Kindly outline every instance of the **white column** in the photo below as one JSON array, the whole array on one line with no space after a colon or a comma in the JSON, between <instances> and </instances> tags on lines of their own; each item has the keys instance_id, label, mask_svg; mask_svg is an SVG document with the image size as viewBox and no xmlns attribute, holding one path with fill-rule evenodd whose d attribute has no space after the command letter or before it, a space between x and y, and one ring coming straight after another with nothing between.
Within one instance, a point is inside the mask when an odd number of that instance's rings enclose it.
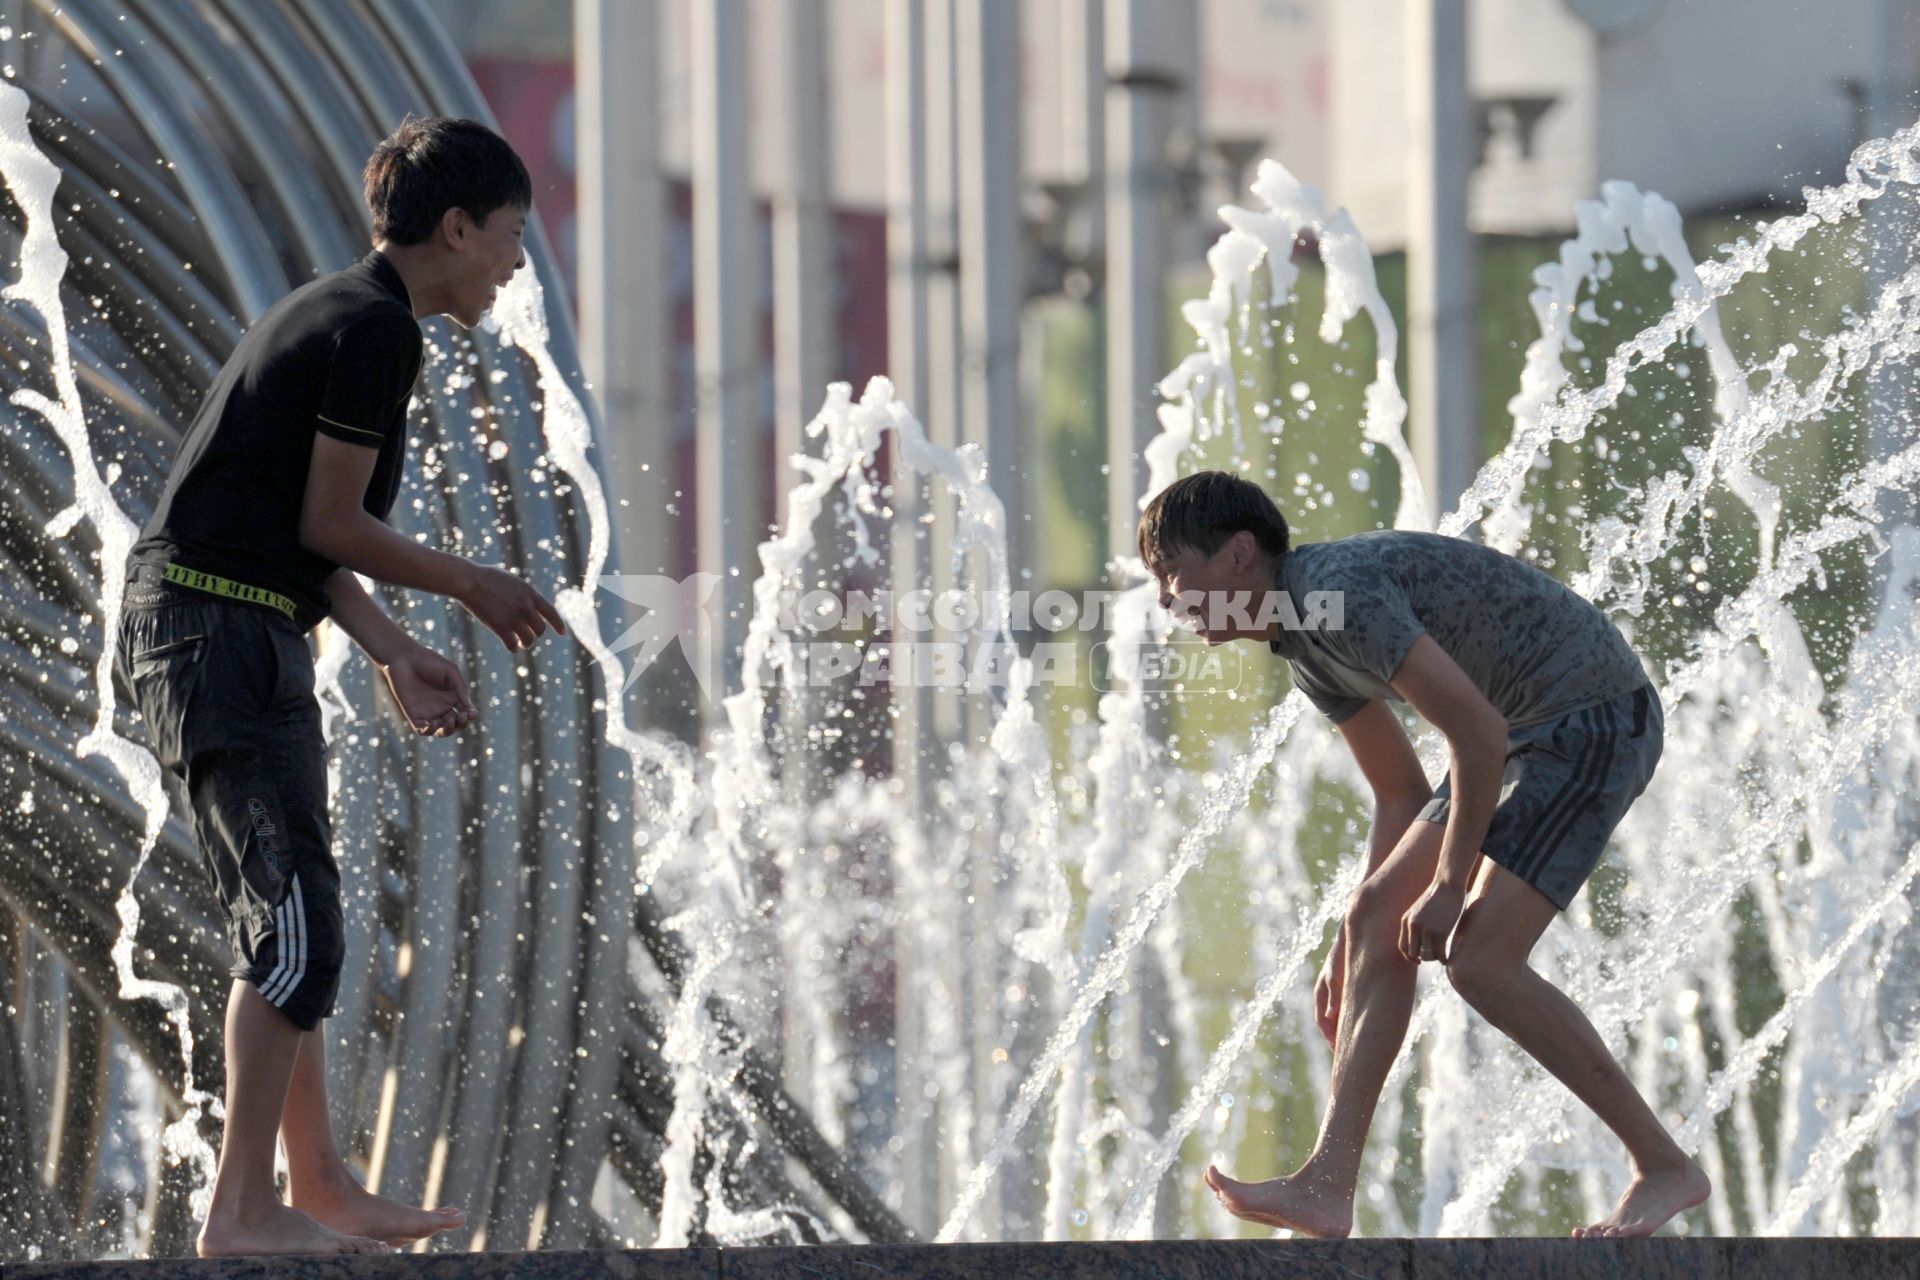
<instances>
[{"instance_id":1,"label":"white column","mask_svg":"<svg viewBox=\"0 0 1920 1280\"><path fill-rule=\"evenodd\" d=\"M962 443L965 387L959 274L958 177L958 95L956 39L959 6L973 0L927 0L925 77L928 256L927 403L921 418L933 443L952 449ZM940 592L955 585L949 559L955 524L955 503L942 484L932 486L933 519L928 547L932 589ZM932 734L935 743L951 742L962 733L961 699L949 690L931 692ZM944 639L938 632L920 639Z\"/></svg>"},{"instance_id":2,"label":"white column","mask_svg":"<svg viewBox=\"0 0 1920 1280\"><path fill-rule=\"evenodd\" d=\"M1018 378L1019 335L1024 277L1024 230L1020 206L1020 26L1014 0L965 0L955 8L954 76L958 147L957 186L963 434L967 442L984 447L990 484L1005 506L1012 590L1023 586L1020 572L1030 560ZM993 1087L997 1069L991 1057L1000 1004L1000 922L994 885L998 851L991 834L982 833L973 843L968 885L971 950L969 1041L972 1067L970 1079L975 1152L985 1151L994 1124ZM970 748L981 748L990 722L990 697L968 697L967 731ZM1000 1230L1000 1205L992 1196L980 1208L978 1221L990 1238Z\"/></svg>"},{"instance_id":3,"label":"white column","mask_svg":"<svg viewBox=\"0 0 1920 1280\"><path fill-rule=\"evenodd\" d=\"M886 7L886 150L888 294L888 369L898 397L925 423L929 415L928 286L928 169L926 139L926 14L921 0L897 0ZM925 482L901 465L897 450L893 457L893 537L891 543L893 579L897 592L925 579L928 573L930 532L920 519L930 501ZM926 690L895 683L892 692L893 741L891 774L901 780L909 804L917 808L924 800L930 705Z\"/></svg>"},{"instance_id":4,"label":"white column","mask_svg":"<svg viewBox=\"0 0 1920 1280\"><path fill-rule=\"evenodd\" d=\"M1466 52L1466 0L1407 0L1405 57L1409 127L1408 294L1409 414L1413 448L1435 517L1451 509L1477 469L1477 353L1474 323L1476 276L1474 243L1467 224L1469 179L1472 167L1471 109Z\"/></svg>"},{"instance_id":5,"label":"white column","mask_svg":"<svg viewBox=\"0 0 1920 1280\"><path fill-rule=\"evenodd\" d=\"M958 204L964 437L986 449L992 486L1007 507L1009 546L1017 588L1019 571L1027 565L1022 445L1017 361L1022 298L1025 235L1020 203L1020 33L1017 8L1011 0L968 0L956 8L955 76L958 122Z\"/></svg>"},{"instance_id":6,"label":"white column","mask_svg":"<svg viewBox=\"0 0 1920 1280\"><path fill-rule=\"evenodd\" d=\"M1105 169L1106 61L1104 12L1106 0L1060 0L1059 15L1062 121L1062 179L1084 184L1079 213L1084 219L1084 240L1073 242L1092 256L1099 254L1104 244L1105 207L1101 185Z\"/></svg>"},{"instance_id":7,"label":"white column","mask_svg":"<svg viewBox=\"0 0 1920 1280\"><path fill-rule=\"evenodd\" d=\"M577 0L575 7L576 156L578 196L578 286L581 364L601 408L603 463L622 572L663 573L674 563L671 523L666 512L671 482L670 381L665 198L659 163L658 23L654 0Z\"/></svg>"},{"instance_id":8,"label":"white column","mask_svg":"<svg viewBox=\"0 0 1920 1280\"><path fill-rule=\"evenodd\" d=\"M1153 385L1165 370L1165 272L1171 250L1170 175L1166 159L1173 98L1179 90L1177 71L1157 37L1154 0L1110 0L1106 8L1105 174L1108 557L1135 554L1139 503L1146 477L1142 452L1157 430Z\"/></svg>"},{"instance_id":9,"label":"white column","mask_svg":"<svg viewBox=\"0 0 1920 1280\"><path fill-rule=\"evenodd\" d=\"M799 477L788 461L794 454L819 450L803 430L823 400L834 351L833 237L829 165L831 106L827 73L828 19L825 0L777 0L756 10L775 53L772 101L771 212L774 326L774 449L770 479L774 487L775 517L784 531L790 518L790 494ZM783 688L779 695L781 742L778 765L782 790L797 812L808 812L825 796L830 779L806 738L833 692L801 686ZM810 1098L816 1047L800 1014L805 1002L782 1000L785 1081L794 1097ZM816 553L819 564L838 563L836 526L824 519L815 525L822 538ZM793 950L808 943L794 938L773 955L791 973L803 959Z\"/></svg>"},{"instance_id":10,"label":"white column","mask_svg":"<svg viewBox=\"0 0 1920 1280\"><path fill-rule=\"evenodd\" d=\"M931 387L928 336L928 263L927 12L922 0L889 0L885 12L888 333L887 366L898 396L923 422L930 424ZM938 1225L938 1190L929 1150L928 1101L922 1091L927 1036L920 1006L927 975L913 966L914 946L903 938L896 946L896 990L893 1049L897 1100L895 1130L903 1143L898 1156L902 1217L918 1231L929 1232ZM925 755L932 743L929 691L901 682L891 686L892 775L902 783L902 800L915 815L924 811L931 772ZM901 464L896 450L892 474L894 519L891 552L893 588L903 592L929 574L931 531L919 520L929 501L926 484ZM914 638L895 635L896 643Z\"/></svg>"},{"instance_id":11,"label":"white column","mask_svg":"<svg viewBox=\"0 0 1920 1280\"><path fill-rule=\"evenodd\" d=\"M780 162L772 204L773 235L776 476L776 516L785 527L788 496L798 476L786 464L789 455L806 450L804 427L821 405L835 366L834 253L836 244L830 191L832 107L827 65L829 23L826 0L781 0L769 8L767 30L779 54L778 130Z\"/></svg>"},{"instance_id":12,"label":"white column","mask_svg":"<svg viewBox=\"0 0 1920 1280\"><path fill-rule=\"evenodd\" d=\"M695 303L697 564L701 571L722 575L717 599L724 605L722 673L728 689L737 688L758 542L763 538L765 459L759 409L759 361L755 341L754 266L757 260L746 134L746 29L739 0L703 0L691 6L693 233ZM710 727L718 725L718 705L709 707Z\"/></svg>"},{"instance_id":13,"label":"white column","mask_svg":"<svg viewBox=\"0 0 1920 1280\"><path fill-rule=\"evenodd\" d=\"M1867 140L1885 138L1911 124L1920 108L1920 0L1877 0L1876 61L1866 93L1864 126ZM1863 213L1873 246L1867 265L1868 285L1874 295L1898 277L1912 261L1920 225L1911 188L1894 186L1886 197L1867 203ZM1871 458L1886 459L1916 439L1914 399L1916 380L1911 364L1883 365L1871 378L1868 390L1869 448ZM1920 513L1913 494L1887 491L1875 506L1882 527L1915 523ZM1874 578L1876 583L1884 581L1884 556Z\"/></svg>"}]
</instances>

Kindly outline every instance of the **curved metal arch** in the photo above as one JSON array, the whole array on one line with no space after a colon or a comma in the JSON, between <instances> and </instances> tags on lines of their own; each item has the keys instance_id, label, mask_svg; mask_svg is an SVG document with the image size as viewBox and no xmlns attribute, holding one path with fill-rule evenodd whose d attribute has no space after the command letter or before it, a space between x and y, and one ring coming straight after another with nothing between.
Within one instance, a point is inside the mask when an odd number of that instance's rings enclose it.
<instances>
[{"instance_id":1,"label":"curved metal arch","mask_svg":"<svg viewBox=\"0 0 1920 1280\"><path fill-rule=\"evenodd\" d=\"M286 291L286 280L277 270L269 278L257 264L278 262L278 254L230 172L208 140L191 122L185 102L142 56L129 58L117 53L119 46L110 38L112 25L95 0L54 3L35 0L36 7L92 60L137 127L153 144L156 155L166 156L196 217L208 228L208 243L226 276L242 319L250 322Z\"/></svg>"},{"instance_id":2,"label":"curved metal arch","mask_svg":"<svg viewBox=\"0 0 1920 1280\"><path fill-rule=\"evenodd\" d=\"M491 748L467 764L403 738L357 660L342 686L336 757L351 816L336 834L336 855L363 887L346 902L350 945L364 959L343 981L330 1064L339 1108L354 1119L351 1141L392 1193L460 1200L492 1246L592 1244L605 1236L588 1203L604 1161L645 1197L659 1188L641 1153L658 1150L669 1109L657 1024L625 969L634 932L676 982L672 945L632 900L630 835L608 812L630 801L627 765L600 733L592 705L602 676L582 650L553 646L512 657L441 600L394 593L387 603L409 626L462 655L479 690L519 691L494 712ZM189 410L168 382L205 380L239 337L239 323L285 292L289 271L326 269L367 230L357 191L363 157L405 111L490 117L464 69L421 4L145 0L125 6L146 39L96 68L114 101L74 104L42 85L35 126L76 196L57 229L77 262L65 284L69 316L97 293L111 323L73 344L95 446L124 454L116 495L143 517ZM58 544L0 536L0 589L15 599L44 588L45 604L0 623L0 700L32 707L0 724L0 772L56 761L35 776L48 807L81 815L66 824L0 819L0 901L56 945L80 998L97 1003L170 1087L180 1087L171 1032L153 1005L120 1000L110 959L113 896L129 871L143 818L103 761L66 755L90 717L99 621L75 625L93 607L98 541L84 524ZM528 464L545 450L533 406L545 396L526 354L430 323L432 357L412 431L450 476L409 485L396 527L442 540L454 529L490 532L500 555L523 568L576 580L588 559L585 512ZM141 882L143 971L197 987L218 982L224 968L190 840L176 817ZM906 1230L826 1144L764 1066L744 1078L753 1106L735 1119L790 1155L873 1238L901 1238ZM46 433L21 420L0 432L0 464L19 479L3 513L12 530L39 530L70 489L71 466ZM544 282L551 353L600 430L580 386L570 319L537 217L527 252ZM116 105L172 167L158 176L125 156L91 124ZM67 4L57 29L95 50L110 36L105 0ZM197 1080L217 1079L218 1021L203 998L192 1005ZM181 1240L186 1206L180 1181L161 1179L154 1237ZM756 1199L805 1202L773 1162L740 1173ZM43 360L29 317L13 310L0 317L0 347ZM35 656L69 639L74 679L33 680ZM242 197L235 168L261 182L265 210ZM378 968L403 942L413 944L411 969ZM15 365L0 372L8 389L45 373ZM458 390L444 385L453 369L473 376ZM504 460L487 449L495 435L511 445ZM391 1069L403 1084L389 1094L378 1086Z\"/></svg>"},{"instance_id":3,"label":"curved metal arch","mask_svg":"<svg viewBox=\"0 0 1920 1280\"><path fill-rule=\"evenodd\" d=\"M252 162L271 190L288 231L293 236L304 268L316 272L357 255L353 240L345 234L341 220L299 212L338 207L333 192L315 178L307 159L305 141L291 126L292 108L256 61L241 56L218 31L198 19L185 0L148 0L163 19L154 28L159 38L198 80L201 91L220 111L227 128L247 146ZM290 143L299 149L290 164L283 152Z\"/></svg>"}]
</instances>

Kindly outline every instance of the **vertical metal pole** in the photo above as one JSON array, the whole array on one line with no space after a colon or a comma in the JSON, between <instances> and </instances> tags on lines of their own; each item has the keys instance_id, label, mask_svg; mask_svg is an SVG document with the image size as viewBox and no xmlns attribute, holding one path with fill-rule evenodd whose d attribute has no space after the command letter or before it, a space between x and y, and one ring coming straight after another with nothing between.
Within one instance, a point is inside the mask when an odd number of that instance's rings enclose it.
<instances>
[{"instance_id":1,"label":"vertical metal pole","mask_svg":"<svg viewBox=\"0 0 1920 1280\"><path fill-rule=\"evenodd\" d=\"M930 364L928 345L928 189L926 74L927 15L922 0L891 0L885 11L888 304L888 365L898 397L924 422L929 420ZM910 961L917 950L904 940L896 947L896 990L893 1049L898 1118L895 1126L903 1144L898 1158L902 1218L925 1232L936 1223L937 1190L927 1149L927 1101L903 1065L925 1061L925 1030L918 994L930 975L918 972ZM929 690L897 676L891 687L892 776L900 782L903 801L916 818L926 810L931 730ZM897 593L927 579L930 532L920 519L931 499L926 483L903 466L895 449L892 474L894 521L891 543L892 583ZM896 644L914 639L895 634Z\"/></svg>"},{"instance_id":2,"label":"vertical metal pole","mask_svg":"<svg viewBox=\"0 0 1920 1280\"><path fill-rule=\"evenodd\" d=\"M784 0L770 9L769 33L780 52L781 86L778 126L785 171L779 174L772 204L774 272L777 514L784 527L792 474L785 459L805 449L804 427L822 402L835 363L834 260L836 242L831 203L831 105L827 73L828 17L826 0Z\"/></svg>"},{"instance_id":3,"label":"vertical metal pole","mask_svg":"<svg viewBox=\"0 0 1920 1280\"><path fill-rule=\"evenodd\" d=\"M697 560L700 570L722 575L717 598L724 610L722 671L728 689L737 688L758 544L764 534L764 445L759 419L753 276L756 261L746 133L745 25L739 0L703 0L691 6L693 224L697 417L696 466ZM722 716L717 705L709 705L709 728L718 727Z\"/></svg>"},{"instance_id":4,"label":"vertical metal pole","mask_svg":"<svg viewBox=\"0 0 1920 1280\"><path fill-rule=\"evenodd\" d=\"M1866 91L1864 140L1888 137L1912 123L1920 100L1920 0L1878 0L1877 63ZM1865 205L1864 217L1871 246L1867 260L1868 309L1880 291L1904 271L1912 257L1916 233L1916 203L1910 188L1893 185L1886 196ZM1885 460L1913 441L1917 428L1913 397L1915 378L1910 365L1888 363L1874 373L1868 387L1869 452L1872 459ZM1915 524L1920 514L1914 493L1885 491L1876 505L1881 528ZM1876 583L1884 583L1884 573L1876 573Z\"/></svg>"},{"instance_id":5,"label":"vertical metal pole","mask_svg":"<svg viewBox=\"0 0 1920 1280\"><path fill-rule=\"evenodd\" d=\"M984 448L990 484L1004 503L1012 589L1019 588L1030 557L1018 381L1018 360L1025 234L1020 211L1020 33L1018 9L1011 0L968 0L955 8L955 101L957 106L959 271L963 393L962 429L968 443ZM1002 985L996 883L999 849L990 833L981 833L972 845L968 887L971 951L969 1038L975 1151L984 1150L992 1135L994 1064L991 1056ZM992 698L968 697L968 748L983 748ZM1001 1204L991 1199L982 1205L979 1222L990 1238L999 1232Z\"/></svg>"},{"instance_id":6,"label":"vertical metal pole","mask_svg":"<svg viewBox=\"0 0 1920 1280\"><path fill-rule=\"evenodd\" d=\"M1190 110L1194 49L1192 13L1176 15L1151 0L1110 0L1106 15L1106 211L1107 261L1106 308L1108 463L1108 557L1135 555L1139 502L1146 480L1143 451L1157 430L1153 385L1167 362L1165 269L1174 249L1173 175L1167 158L1176 112ZM1147 1089L1153 1116L1170 1113L1172 1076L1159 1053L1143 1041L1148 1027L1159 1023L1166 996L1149 957L1135 964L1130 1019L1115 1015L1136 1033L1133 1078ZM1165 700L1153 699L1149 732L1166 732ZM1156 1229L1168 1231L1171 1196L1157 1200ZM1177 32L1155 25L1177 17L1181 19Z\"/></svg>"},{"instance_id":7,"label":"vertical metal pole","mask_svg":"<svg viewBox=\"0 0 1920 1280\"><path fill-rule=\"evenodd\" d=\"M674 561L665 499L671 478L667 289L663 246L666 242L665 194L659 163L658 27L655 0L578 0L574 7L578 210L580 348L584 375L595 390L602 412L609 493L622 572L663 573Z\"/></svg>"},{"instance_id":8,"label":"vertical metal pole","mask_svg":"<svg viewBox=\"0 0 1920 1280\"><path fill-rule=\"evenodd\" d=\"M1062 176L1066 181L1084 184L1080 207L1084 222L1084 238L1075 246L1094 256L1104 245L1105 206L1100 185L1105 167L1105 118L1106 74L1104 0L1062 0L1059 13L1060 62L1062 79Z\"/></svg>"},{"instance_id":9,"label":"vertical metal pole","mask_svg":"<svg viewBox=\"0 0 1920 1280\"><path fill-rule=\"evenodd\" d=\"M963 370L959 263L958 194L957 9L972 0L926 0L926 138L929 270L928 287L928 404L922 418L932 443L949 448L957 447L963 439L962 416L967 391ZM930 548L931 586L938 593L956 584L950 561L955 523L955 503L942 485L934 485ZM935 741L952 742L962 733L961 700L953 691L935 688L931 696ZM921 640L946 638L937 631Z\"/></svg>"},{"instance_id":10,"label":"vertical metal pole","mask_svg":"<svg viewBox=\"0 0 1920 1280\"><path fill-rule=\"evenodd\" d=\"M1019 14L1011 0L970 0L956 8L956 93L958 121L958 208L965 438L985 448L992 486L1007 506L1008 540L1016 587L1028 560L1027 512L1023 503L1020 410L1017 380L1025 234L1020 209Z\"/></svg>"},{"instance_id":11,"label":"vertical metal pole","mask_svg":"<svg viewBox=\"0 0 1920 1280\"><path fill-rule=\"evenodd\" d=\"M957 8L971 0L927 0L925 36L926 136L929 268L928 289L928 404L924 419L931 442L950 449L960 443L965 384L962 376L957 214ZM968 1098L944 1090L922 1121L924 1139L933 1147L924 1154L934 1184L929 1227L942 1218L974 1151ZM956 502L941 483L932 488L929 586L937 593L956 583L950 557L954 541ZM930 688L932 729L930 761L945 760L944 745L957 741L963 733L963 704L958 690ZM939 941L952 966L937 977L957 999L966 989L961 926L957 919ZM945 846L929 841L928 856L942 862L950 856ZM942 642L952 638L938 629L912 640ZM923 1036L922 1051L931 1055L958 1049L933 1045ZM924 988L906 990L907 1000L925 1000Z\"/></svg>"},{"instance_id":12,"label":"vertical metal pole","mask_svg":"<svg viewBox=\"0 0 1920 1280\"><path fill-rule=\"evenodd\" d=\"M784 530L790 517L789 497L797 476L787 459L809 450L804 428L823 398L833 362L834 318L832 286L835 241L830 194L830 100L826 69L828 40L826 0L783 0L769 10L767 30L777 51L777 159L772 198L772 238L774 281L775 453L773 468L777 517ZM798 812L809 812L825 795L828 779L815 751L807 750L807 729L817 722L825 691L794 684L783 689L778 703L781 728L780 775L783 790ZM784 1035L786 1083L797 1096L809 1097L815 1047L803 1034ZM837 563L835 524L830 515L818 523L820 563Z\"/></svg>"},{"instance_id":13,"label":"vertical metal pole","mask_svg":"<svg viewBox=\"0 0 1920 1280\"><path fill-rule=\"evenodd\" d=\"M1166 158L1172 96L1180 83L1154 39L1154 0L1109 0L1106 13L1105 157L1107 454L1108 558L1135 554L1139 502L1146 478L1143 451L1157 430L1153 385L1162 372L1166 346L1164 274L1172 241L1168 200L1172 185Z\"/></svg>"},{"instance_id":14,"label":"vertical metal pole","mask_svg":"<svg viewBox=\"0 0 1920 1280\"><path fill-rule=\"evenodd\" d=\"M926 137L926 14L921 0L897 0L886 7L888 365L897 395L924 423L929 419L930 365L928 346L928 171ZM920 521L929 500L925 483L902 466L896 450L893 469L894 534L891 548L895 591L926 579L930 562L928 530ZM896 681L892 693L893 738L892 771L916 809L923 802L929 702L926 689Z\"/></svg>"},{"instance_id":15,"label":"vertical metal pole","mask_svg":"<svg viewBox=\"0 0 1920 1280\"><path fill-rule=\"evenodd\" d=\"M1470 482L1480 460L1477 436L1477 353L1473 320L1476 286L1475 247L1468 225L1468 185L1472 167L1471 109L1467 63L1466 0L1410 0L1405 6L1409 143L1407 272L1408 292L1409 407L1415 457L1435 516L1450 510Z\"/></svg>"}]
</instances>

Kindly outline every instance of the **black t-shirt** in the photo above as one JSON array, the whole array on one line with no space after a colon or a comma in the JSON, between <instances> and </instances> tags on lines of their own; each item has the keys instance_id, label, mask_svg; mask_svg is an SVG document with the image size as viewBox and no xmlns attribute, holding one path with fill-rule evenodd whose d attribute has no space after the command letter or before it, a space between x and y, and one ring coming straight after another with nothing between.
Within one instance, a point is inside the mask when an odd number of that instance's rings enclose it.
<instances>
[{"instance_id":1,"label":"black t-shirt","mask_svg":"<svg viewBox=\"0 0 1920 1280\"><path fill-rule=\"evenodd\" d=\"M160 499L132 551L132 561L180 565L287 595L296 603L296 623L308 630L328 614L323 584L338 566L304 548L297 535L316 432L379 452L364 498L364 509L383 521L391 510L403 473L407 401L422 364L423 342L403 280L392 264L376 250L354 266L303 286L270 308L247 332L215 380L177 455Z\"/></svg>"}]
</instances>

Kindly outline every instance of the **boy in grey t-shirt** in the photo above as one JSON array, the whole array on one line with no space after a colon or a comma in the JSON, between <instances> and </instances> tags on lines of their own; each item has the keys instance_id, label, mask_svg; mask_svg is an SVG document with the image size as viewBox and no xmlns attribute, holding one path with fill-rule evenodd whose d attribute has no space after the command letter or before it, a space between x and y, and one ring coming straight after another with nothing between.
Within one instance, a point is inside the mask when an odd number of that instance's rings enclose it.
<instances>
[{"instance_id":1,"label":"boy in grey t-shirt","mask_svg":"<svg viewBox=\"0 0 1920 1280\"><path fill-rule=\"evenodd\" d=\"M1296 684L1343 734L1376 799L1366 878L1354 896L1315 988L1318 1024L1335 1052L1330 1100L1313 1153L1292 1176L1246 1184L1209 1167L1207 1183L1236 1216L1317 1236L1346 1236L1367 1132L1386 1076L1407 1034L1419 963L1439 961L1465 1000L1576 1093L1626 1144L1635 1175L1611 1215L1573 1234L1592 1237L1646 1235L1711 1194L1706 1173L1674 1143L1577 1006L1526 964L1533 945L1588 877L1619 820L1650 780L1662 748L1662 707L1633 651L1600 610L1541 571L1486 547L1433 534L1383 531L1292 549L1284 517L1260 487L1222 472L1201 472L1171 484L1150 502L1139 524L1140 555L1160 586L1162 606L1190 619L1208 642L1260 639L1290 662ZM1452 757L1447 778L1432 789L1388 700L1405 701L1447 737Z\"/></svg>"}]
</instances>

